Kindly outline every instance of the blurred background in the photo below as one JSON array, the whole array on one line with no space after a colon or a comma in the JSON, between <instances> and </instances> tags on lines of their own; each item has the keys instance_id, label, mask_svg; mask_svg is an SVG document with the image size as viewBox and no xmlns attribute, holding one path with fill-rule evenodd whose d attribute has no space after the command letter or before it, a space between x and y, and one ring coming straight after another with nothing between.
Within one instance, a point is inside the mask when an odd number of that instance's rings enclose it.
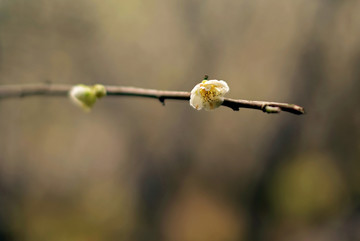
<instances>
[{"instance_id":1,"label":"blurred background","mask_svg":"<svg viewBox=\"0 0 360 241\"><path fill-rule=\"evenodd\" d=\"M134 0L130 1L108 0L0 0L0 84L24 84L49 82L59 84L98 83L160 89L189 91L207 74L213 79L224 79L231 88L227 97L295 103L305 107L307 114L300 116L284 113L269 115L259 111L242 109L238 113L224 107L212 112L196 111L183 101L167 101L165 108L157 100L127 97L108 97L98 102L90 114L85 114L64 97L35 97L0 100L0 240L98 241L103 240L148 241L190 241L277 240L281 241L338 240L360 240L360 73L360 1L354 0L291 0L208 0Z\"/></svg>"}]
</instances>

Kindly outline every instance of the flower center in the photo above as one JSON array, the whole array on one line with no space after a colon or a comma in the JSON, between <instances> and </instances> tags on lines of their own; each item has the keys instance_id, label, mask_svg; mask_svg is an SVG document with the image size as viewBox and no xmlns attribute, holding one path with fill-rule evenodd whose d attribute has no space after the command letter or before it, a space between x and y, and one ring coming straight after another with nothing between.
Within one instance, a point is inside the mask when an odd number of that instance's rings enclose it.
<instances>
[{"instance_id":1,"label":"flower center","mask_svg":"<svg viewBox=\"0 0 360 241\"><path fill-rule=\"evenodd\" d=\"M206 84L206 80L205 80L201 83L200 87L203 87L200 89L200 93L202 97L205 101L211 101L215 98L214 97L218 95L214 85L212 85Z\"/></svg>"}]
</instances>

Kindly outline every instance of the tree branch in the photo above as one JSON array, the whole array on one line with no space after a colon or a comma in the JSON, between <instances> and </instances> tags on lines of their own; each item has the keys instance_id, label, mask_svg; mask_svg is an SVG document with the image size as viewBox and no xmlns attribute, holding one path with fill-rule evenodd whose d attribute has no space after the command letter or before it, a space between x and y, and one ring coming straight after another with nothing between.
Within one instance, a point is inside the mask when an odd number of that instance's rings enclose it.
<instances>
[{"instance_id":1,"label":"tree branch","mask_svg":"<svg viewBox=\"0 0 360 241\"><path fill-rule=\"evenodd\" d=\"M11 98L15 98L31 96L68 96L68 93L73 85L38 84L32 84L30 85L0 85L0 99ZM190 100L190 92L180 91L166 91L151 89L146 89L133 87L111 86L105 86L107 92L107 96L131 96L153 98L157 99L164 105L166 99L181 100ZM260 101L255 101L225 98L225 99L222 105L237 111L241 108L257 109L267 113L278 113L282 111L300 115L305 113L304 108L300 106L292 104L274 102Z\"/></svg>"}]
</instances>

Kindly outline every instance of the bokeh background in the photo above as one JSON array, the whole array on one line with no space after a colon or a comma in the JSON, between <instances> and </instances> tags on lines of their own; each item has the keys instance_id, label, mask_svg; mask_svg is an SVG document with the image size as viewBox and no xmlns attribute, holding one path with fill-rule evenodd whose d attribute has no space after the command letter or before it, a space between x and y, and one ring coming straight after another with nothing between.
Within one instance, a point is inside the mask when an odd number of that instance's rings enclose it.
<instances>
[{"instance_id":1,"label":"bokeh background","mask_svg":"<svg viewBox=\"0 0 360 241\"><path fill-rule=\"evenodd\" d=\"M101 0L0 0L0 84L59 83L108 84L172 90L190 90L207 74L212 78L226 80L231 88L228 97L296 103L305 107L308 114L301 116L284 113L269 115L259 111L242 109L238 113L224 107L212 112L196 111L183 101L167 101L165 108L157 100L128 97L108 97L98 102L90 114L85 114L64 97L35 97L0 100L0 240L99 241L104 240L145 241L206 241L259 240L300 241L318 240L360 240L360 30L360 1L354 0L251 0L173 0Z\"/></svg>"}]
</instances>

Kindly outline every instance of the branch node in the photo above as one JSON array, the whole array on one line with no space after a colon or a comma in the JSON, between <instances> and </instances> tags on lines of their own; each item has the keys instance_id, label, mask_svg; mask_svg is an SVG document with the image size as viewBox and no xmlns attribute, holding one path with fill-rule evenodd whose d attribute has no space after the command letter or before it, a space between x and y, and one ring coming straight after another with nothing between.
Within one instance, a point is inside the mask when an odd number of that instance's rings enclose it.
<instances>
[{"instance_id":1,"label":"branch node","mask_svg":"<svg viewBox=\"0 0 360 241\"><path fill-rule=\"evenodd\" d=\"M162 96L158 98L162 105L165 106L165 98Z\"/></svg>"},{"instance_id":2,"label":"branch node","mask_svg":"<svg viewBox=\"0 0 360 241\"><path fill-rule=\"evenodd\" d=\"M26 96L24 91L22 89L19 94L19 97L22 98Z\"/></svg>"},{"instance_id":3,"label":"branch node","mask_svg":"<svg viewBox=\"0 0 360 241\"><path fill-rule=\"evenodd\" d=\"M279 113L281 112L281 108L279 108L281 107L271 106L264 104L262 107L263 112L265 112L269 114L272 113Z\"/></svg>"},{"instance_id":4,"label":"branch node","mask_svg":"<svg viewBox=\"0 0 360 241\"><path fill-rule=\"evenodd\" d=\"M231 109L232 107L233 111L239 111L240 109L240 107L238 106L232 106Z\"/></svg>"}]
</instances>

